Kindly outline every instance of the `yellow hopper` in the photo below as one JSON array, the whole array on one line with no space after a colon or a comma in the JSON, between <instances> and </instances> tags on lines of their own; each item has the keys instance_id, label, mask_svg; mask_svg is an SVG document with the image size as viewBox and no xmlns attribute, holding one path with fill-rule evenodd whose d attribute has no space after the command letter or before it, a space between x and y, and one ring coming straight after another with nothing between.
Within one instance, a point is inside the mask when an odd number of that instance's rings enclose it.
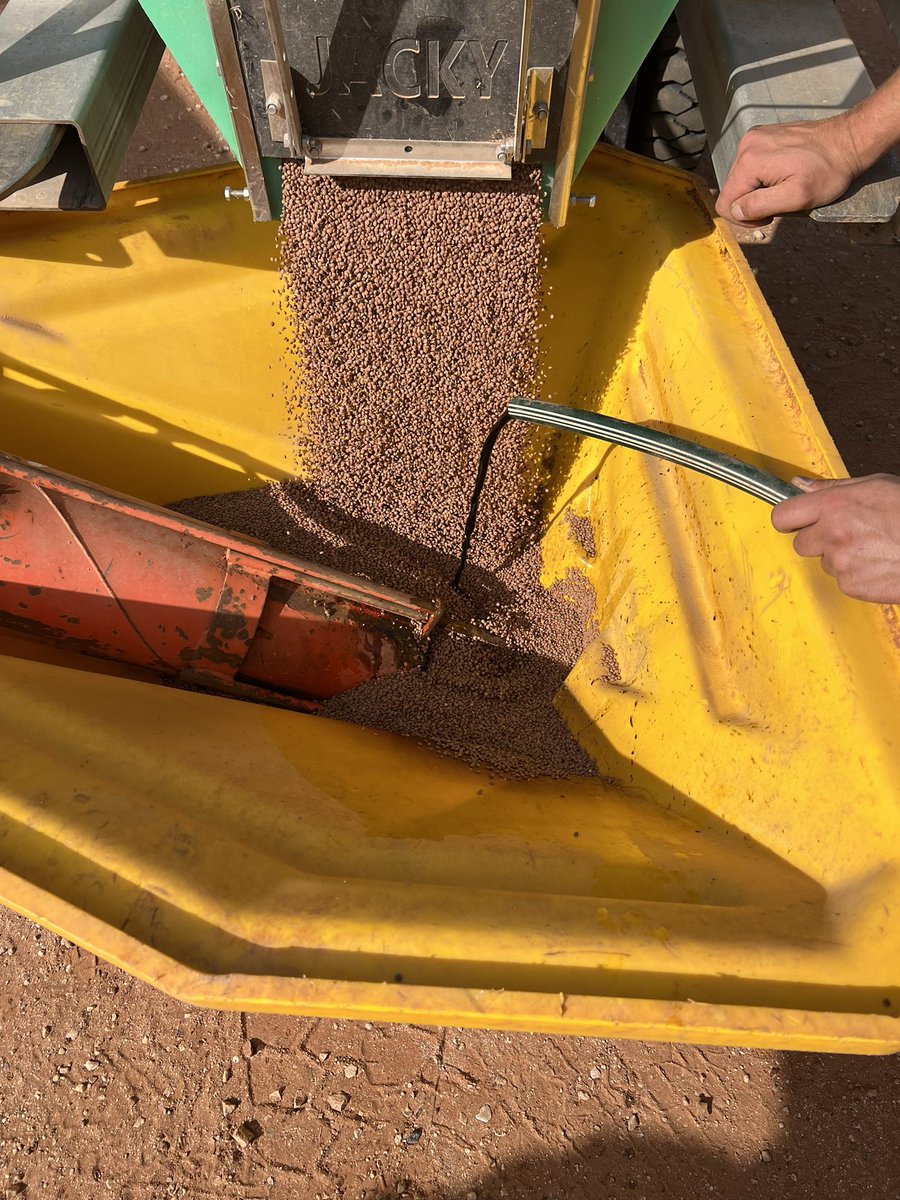
<instances>
[{"instance_id":1,"label":"yellow hopper","mask_svg":"<svg viewBox=\"0 0 900 1200\"><path fill-rule=\"evenodd\" d=\"M9 906L186 1001L216 1007L803 1049L884 1052L900 1049L900 753L900 614L849 600L770 528L766 506L707 478L596 441L567 439L556 457L542 546L546 586L578 570L594 587L599 635L560 689L558 710L599 767L598 778L505 783L401 738L299 713L162 687L121 665L103 668L6 634L0 646L0 897ZM0 445L5 451L155 503L282 478L292 466L280 392L279 337L268 318L278 290L273 230L220 199L227 171L118 189L106 214L9 215L3 219L4 293L0 315ZM741 255L689 178L610 151L595 156L582 181L598 204L574 210L564 231L548 233L550 397L701 440L780 476L841 473L841 463ZM590 559L567 537L567 511L593 522L597 551Z\"/></svg>"}]
</instances>

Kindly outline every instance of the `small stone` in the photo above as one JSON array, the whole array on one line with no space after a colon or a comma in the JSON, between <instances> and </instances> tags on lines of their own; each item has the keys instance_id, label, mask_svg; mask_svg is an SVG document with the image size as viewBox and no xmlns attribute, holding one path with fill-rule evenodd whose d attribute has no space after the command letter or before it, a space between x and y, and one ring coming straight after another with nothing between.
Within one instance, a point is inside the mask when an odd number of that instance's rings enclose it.
<instances>
[{"instance_id":1,"label":"small stone","mask_svg":"<svg viewBox=\"0 0 900 1200\"><path fill-rule=\"evenodd\" d=\"M101 1065L100 1061L95 1059L88 1059L83 1065L84 1069L89 1072L97 1071Z\"/></svg>"},{"instance_id":2,"label":"small stone","mask_svg":"<svg viewBox=\"0 0 900 1200\"><path fill-rule=\"evenodd\" d=\"M41 1034L42 1038L46 1039L52 1031L52 1025L44 1025L42 1028L42 1032Z\"/></svg>"},{"instance_id":3,"label":"small stone","mask_svg":"<svg viewBox=\"0 0 900 1200\"><path fill-rule=\"evenodd\" d=\"M577 1099L580 1101L587 1101L590 1099L590 1095L583 1091L577 1091Z\"/></svg>"},{"instance_id":4,"label":"small stone","mask_svg":"<svg viewBox=\"0 0 900 1200\"><path fill-rule=\"evenodd\" d=\"M746 1071L743 1075L743 1080L746 1084L750 1082L750 1076Z\"/></svg>"},{"instance_id":5,"label":"small stone","mask_svg":"<svg viewBox=\"0 0 900 1200\"><path fill-rule=\"evenodd\" d=\"M221 1103L221 1105L223 1116L227 1117L234 1113L240 1105L240 1099L233 1097L225 1098Z\"/></svg>"},{"instance_id":6,"label":"small stone","mask_svg":"<svg viewBox=\"0 0 900 1200\"><path fill-rule=\"evenodd\" d=\"M259 1124L253 1120L247 1120L232 1132L232 1137L241 1149L245 1149L262 1135L263 1130Z\"/></svg>"},{"instance_id":7,"label":"small stone","mask_svg":"<svg viewBox=\"0 0 900 1200\"><path fill-rule=\"evenodd\" d=\"M163 102L167 102L169 99L169 95L165 93L162 93L159 98Z\"/></svg>"},{"instance_id":8,"label":"small stone","mask_svg":"<svg viewBox=\"0 0 900 1200\"><path fill-rule=\"evenodd\" d=\"M466 1200L478 1200L477 1193L474 1191L469 1191L466 1195Z\"/></svg>"},{"instance_id":9,"label":"small stone","mask_svg":"<svg viewBox=\"0 0 900 1200\"><path fill-rule=\"evenodd\" d=\"M760 1153L760 1157L762 1162L767 1164L771 1162L771 1155L769 1151L764 1148Z\"/></svg>"},{"instance_id":10,"label":"small stone","mask_svg":"<svg viewBox=\"0 0 900 1200\"><path fill-rule=\"evenodd\" d=\"M244 1058L247 1059L251 1058L258 1054L261 1050L265 1048L265 1044L261 1039L255 1038L249 1038L243 1042L241 1050Z\"/></svg>"},{"instance_id":11,"label":"small stone","mask_svg":"<svg viewBox=\"0 0 900 1200\"><path fill-rule=\"evenodd\" d=\"M349 1064L345 1066L343 1071L344 1075L348 1080L356 1077L358 1073L358 1067L352 1064Z\"/></svg>"},{"instance_id":12,"label":"small stone","mask_svg":"<svg viewBox=\"0 0 900 1200\"><path fill-rule=\"evenodd\" d=\"M222 1073L222 1082L227 1083L231 1078L232 1072L230 1067L226 1067Z\"/></svg>"},{"instance_id":13,"label":"small stone","mask_svg":"<svg viewBox=\"0 0 900 1200\"><path fill-rule=\"evenodd\" d=\"M326 1102L331 1109L336 1112L342 1112L351 1098L347 1093L340 1092L331 1094L326 1098Z\"/></svg>"},{"instance_id":14,"label":"small stone","mask_svg":"<svg viewBox=\"0 0 900 1200\"><path fill-rule=\"evenodd\" d=\"M492 1110L490 1106L484 1104L475 1115L475 1120L481 1123L487 1124L492 1120Z\"/></svg>"},{"instance_id":15,"label":"small stone","mask_svg":"<svg viewBox=\"0 0 900 1200\"><path fill-rule=\"evenodd\" d=\"M271 1176L267 1176L265 1182L267 1186L274 1186L275 1182L275 1177Z\"/></svg>"},{"instance_id":16,"label":"small stone","mask_svg":"<svg viewBox=\"0 0 900 1200\"><path fill-rule=\"evenodd\" d=\"M837 349L833 348L828 348L826 351L826 356L832 359L837 357L838 353Z\"/></svg>"},{"instance_id":17,"label":"small stone","mask_svg":"<svg viewBox=\"0 0 900 1200\"><path fill-rule=\"evenodd\" d=\"M633 1132L638 1128L640 1121L638 1114L632 1113L628 1118L626 1122L626 1127L629 1132Z\"/></svg>"},{"instance_id":18,"label":"small stone","mask_svg":"<svg viewBox=\"0 0 900 1200\"><path fill-rule=\"evenodd\" d=\"M308 1097L299 1093L294 1096L292 1103L292 1107L295 1111L305 1107Z\"/></svg>"},{"instance_id":19,"label":"small stone","mask_svg":"<svg viewBox=\"0 0 900 1200\"><path fill-rule=\"evenodd\" d=\"M74 1029L69 1029L65 1035L65 1041L74 1041L78 1036L78 1031Z\"/></svg>"},{"instance_id":20,"label":"small stone","mask_svg":"<svg viewBox=\"0 0 900 1200\"><path fill-rule=\"evenodd\" d=\"M318 1060L323 1063L327 1061L330 1056L329 1052L323 1052L318 1055Z\"/></svg>"},{"instance_id":21,"label":"small stone","mask_svg":"<svg viewBox=\"0 0 900 1200\"><path fill-rule=\"evenodd\" d=\"M593 1067L590 1071L590 1079L595 1080L601 1078L602 1072L597 1067Z\"/></svg>"},{"instance_id":22,"label":"small stone","mask_svg":"<svg viewBox=\"0 0 900 1200\"><path fill-rule=\"evenodd\" d=\"M283 1098L284 1090L283 1087L271 1091L268 1095L268 1101L273 1104L280 1104Z\"/></svg>"}]
</instances>

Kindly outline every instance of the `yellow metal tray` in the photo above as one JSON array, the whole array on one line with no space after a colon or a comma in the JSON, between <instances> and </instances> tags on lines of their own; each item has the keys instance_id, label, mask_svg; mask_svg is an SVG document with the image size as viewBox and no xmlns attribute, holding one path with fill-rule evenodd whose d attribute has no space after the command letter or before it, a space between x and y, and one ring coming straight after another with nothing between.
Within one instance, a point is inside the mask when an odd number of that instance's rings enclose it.
<instances>
[{"instance_id":1,"label":"yellow metal tray","mask_svg":"<svg viewBox=\"0 0 900 1200\"><path fill-rule=\"evenodd\" d=\"M219 1007L801 1049L883 1052L900 1049L900 778L896 697L900 694L900 614L849 600L770 527L767 506L712 481L621 449L569 439L557 457L543 547L546 585L577 569L595 588L599 636L559 692L559 710L600 767L599 779L518 783L493 780L401 737L67 666L6 637L0 664L0 900L185 1001ZM6 215L0 229L5 294L0 302L0 442L5 450L155 501L258 484L289 471L291 457L282 401L274 231L220 198L228 173L214 172L118 189L105 215ZM594 406L626 419L656 422L782 474L841 472L841 463L740 253L690 178L608 150L594 156L578 185L598 198L548 237L550 400ZM596 530L597 555L588 559L567 535L566 510L588 517Z\"/></svg>"}]
</instances>

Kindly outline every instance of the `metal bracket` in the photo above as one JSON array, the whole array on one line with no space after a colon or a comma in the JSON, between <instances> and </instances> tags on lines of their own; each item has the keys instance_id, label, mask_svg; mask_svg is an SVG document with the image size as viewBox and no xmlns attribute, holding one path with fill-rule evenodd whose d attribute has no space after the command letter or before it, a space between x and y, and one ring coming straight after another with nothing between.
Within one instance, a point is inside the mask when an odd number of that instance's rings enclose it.
<instances>
[{"instance_id":1,"label":"metal bracket","mask_svg":"<svg viewBox=\"0 0 900 1200\"><path fill-rule=\"evenodd\" d=\"M276 0L264 0L264 6L276 61L260 61L266 96L266 108L271 130L274 118L280 131L279 137L272 131L273 139L282 143L292 158L301 154L301 127L291 68L288 61L283 30Z\"/></svg>"},{"instance_id":2,"label":"metal bracket","mask_svg":"<svg viewBox=\"0 0 900 1200\"><path fill-rule=\"evenodd\" d=\"M49 211L104 208L163 51L163 44L137 0L107 0L100 20L96 0L10 0L0 14L0 209Z\"/></svg>"},{"instance_id":3,"label":"metal bracket","mask_svg":"<svg viewBox=\"0 0 900 1200\"><path fill-rule=\"evenodd\" d=\"M532 68L527 72L524 135L524 152L527 157L533 150L546 148L549 123L550 105L554 72L552 67L546 68Z\"/></svg>"},{"instance_id":4,"label":"metal bracket","mask_svg":"<svg viewBox=\"0 0 900 1200\"><path fill-rule=\"evenodd\" d=\"M281 76L276 62L272 60L260 60L260 68L265 90L265 105L272 139L288 148L291 138L286 113ZM292 151L295 156L298 151Z\"/></svg>"}]
</instances>

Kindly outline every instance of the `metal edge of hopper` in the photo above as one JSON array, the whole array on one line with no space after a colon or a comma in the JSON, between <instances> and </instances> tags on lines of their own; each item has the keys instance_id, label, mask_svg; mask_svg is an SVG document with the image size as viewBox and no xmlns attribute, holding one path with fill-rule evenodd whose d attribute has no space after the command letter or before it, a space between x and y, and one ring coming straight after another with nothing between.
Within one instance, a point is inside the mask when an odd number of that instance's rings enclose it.
<instances>
[{"instance_id":1,"label":"metal edge of hopper","mask_svg":"<svg viewBox=\"0 0 900 1200\"><path fill-rule=\"evenodd\" d=\"M15 0L0 11L0 44L6 64L0 86L0 209L14 211L96 210L104 208L165 47L137 0L117 0L104 15L104 24L90 23L96 15L95 0Z\"/></svg>"},{"instance_id":2,"label":"metal edge of hopper","mask_svg":"<svg viewBox=\"0 0 900 1200\"><path fill-rule=\"evenodd\" d=\"M578 0L576 23L565 86L565 95L552 185L548 205L548 222L555 227L561 227L565 224L576 166L577 152L584 102L599 14L600 0Z\"/></svg>"},{"instance_id":3,"label":"metal edge of hopper","mask_svg":"<svg viewBox=\"0 0 900 1200\"><path fill-rule=\"evenodd\" d=\"M206 8L224 86L230 110L254 219L258 221L270 221L273 216L241 64L232 23L231 10L228 0L205 0Z\"/></svg>"},{"instance_id":4,"label":"metal edge of hopper","mask_svg":"<svg viewBox=\"0 0 900 1200\"><path fill-rule=\"evenodd\" d=\"M187 529L201 533L206 541L253 556L264 550L267 561L282 569L303 576L311 586L343 591L349 598L372 601L376 596L380 606L422 627L423 631L431 630L438 619L440 608L433 605L425 606L409 594L393 588L379 586L376 591L369 581L338 570L326 570L315 564L277 550L258 539L184 516L175 511L92 483L0 451L0 476L24 481L42 488L65 492L69 496L99 505L113 505L173 529Z\"/></svg>"},{"instance_id":5,"label":"metal edge of hopper","mask_svg":"<svg viewBox=\"0 0 900 1200\"><path fill-rule=\"evenodd\" d=\"M436 178L482 180L510 180L512 168L505 159L499 157L496 143L429 142L403 139L321 138L304 138L305 173L309 175L328 175L338 177Z\"/></svg>"}]
</instances>

